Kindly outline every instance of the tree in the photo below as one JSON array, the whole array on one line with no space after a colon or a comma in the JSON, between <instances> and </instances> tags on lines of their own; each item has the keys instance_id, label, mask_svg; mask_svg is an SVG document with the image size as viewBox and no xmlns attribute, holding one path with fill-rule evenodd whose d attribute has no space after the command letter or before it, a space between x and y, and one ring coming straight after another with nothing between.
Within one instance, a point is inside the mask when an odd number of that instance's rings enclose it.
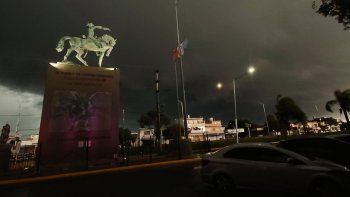
<instances>
[{"instance_id":1,"label":"tree","mask_svg":"<svg viewBox=\"0 0 350 197\"><path fill-rule=\"evenodd\" d=\"M157 119L158 115L156 110L151 110L141 115L138 121L140 125L140 127L144 128L145 127L149 128L153 127L154 128L156 127L157 123ZM160 115L160 128L162 128L164 126L168 126L170 123L171 122L169 117L161 110ZM156 129L155 129L155 133L157 141L160 142L160 132ZM160 143L159 144L160 146Z\"/></svg>"},{"instance_id":2,"label":"tree","mask_svg":"<svg viewBox=\"0 0 350 197\"><path fill-rule=\"evenodd\" d=\"M270 131L279 131L280 129L279 121L278 121L274 115L270 114L268 115L267 116L267 120L269 127Z\"/></svg>"},{"instance_id":3,"label":"tree","mask_svg":"<svg viewBox=\"0 0 350 197\"><path fill-rule=\"evenodd\" d=\"M163 132L164 138L167 139L176 139L180 136L178 135L184 133L184 128L183 126L178 124L179 123L174 123L176 124L172 124L167 127Z\"/></svg>"},{"instance_id":4,"label":"tree","mask_svg":"<svg viewBox=\"0 0 350 197\"><path fill-rule=\"evenodd\" d=\"M330 112L333 112L332 107L333 106L337 104L338 104L341 110L339 111L344 114L347 123L347 127L349 130L350 126L350 122L349 119L348 114L350 110L350 89L344 91L336 90L334 93L335 99L333 100L328 101L325 106L326 110Z\"/></svg>"},{"instance_id":5,"label":"tree","mask_svg":"<svg viewBox=\"0 0 350 197\"><path fill-rule=\"evenodd\" d=\"M131 147L131 143L134 142L135 142L136 138L133 136L132 135L130 130L126 128L119 128L119 140L121 149L121 153L123 158L129 156L129 152Z\"/></svg>"},{"instance_id":6,"label":"tree","mask_svg":"<svg viewBox=\"0 0 350 197\"><path fill-rule=\"evenodd\" d=\"M317 10L317 14L318 13L326 17L330 16L331 17L335 17L338 22L343 24L345 29L349 29L350 27L350 0L319 0L319 2L321 2L320 6L317 8L316 3L316 1L313 2L313 9L317 9Z\"/></svg>"},{"instance_id":7,"label":"tree","mask_svg":"<svg viewBox=\"0 0 350 197\"><path fill-rule=\"evenodd\" d=\"M129 147L131 146L131 142L133 141L132 137L131 132L129 129L119 128L119 140L122 147Z\"/></svg>"},{"instance_id":8,"label":"tree","mask_svg":"<svg viewBox=\"0 0 350 197\"><path fill-rule=\"evenodd\" d=\"M144 128L146 127L148 128L155 127L157 123L157 114L156 110L151 110L141 115L138 121L140 126L140 127ZM166 126L170 124L170 119L165 113L161 111L160 114L160 126Z\"/></svg>"},{"instance_id":9,"label":"tree","mask_svg":"<svg viewBox=\"0 0 350 197\"><path fill-rule=\"evenodd\" d=\"M253 124L250 120L244 119L239 119L238 118L237 123L238 128L246 128L247 124L253 125L251 124ZM230 120L225 128L226 130L229 129L235 129L235 120Z\"/></svg>"},{"instance_id":10,"label":"tree","mask_svg":"<svg viewBox=\"0 0 350 197\"><path fill-rule=\"evenodd\" d=\"M296 122L300 122L305 125L307 120L306 114L305 114L295 102L294 100L288 97L284 97L278 94L277 98L276 111L277 109L276 116L279 122L281 131L285 132L290 129L290 123Z\"/></svg>"},{"instance_id":11,"label":"tree","mask_svg":"<svg viewBox=\"0 0 350 197\"><path fill-rule=\"evenodd\" d=\"M9 137L10 130L10 126L9 124L5 124L7 125L3 126L1 133L0 140L0 144L5 144Z\"/></svg>"}]
</instances>

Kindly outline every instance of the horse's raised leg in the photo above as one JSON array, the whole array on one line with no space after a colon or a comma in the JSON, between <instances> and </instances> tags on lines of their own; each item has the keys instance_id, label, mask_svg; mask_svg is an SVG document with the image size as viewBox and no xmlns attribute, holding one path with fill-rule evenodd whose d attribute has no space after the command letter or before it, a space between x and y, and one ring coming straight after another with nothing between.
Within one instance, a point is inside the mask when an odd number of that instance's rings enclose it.
<instances>
[{"instance_id":1,"label":"horse's raised leg","mask_svg":"<svg viewBox=\"0 0 350 197\"><path fill-rule=\"evenodd\" d=\"M73 50L74 49L71 48L67 49L67 51L64 57L63 61L66 61L68 57L71 53Z\"/></svg>"},{"instance_id":2,"label":"horse's raised leg","mask_svg":"<svg viewBox=\"0 0 350 197\"><path fill-rule=\"evenodd\" d=\"M75 57L86 66L88 66L86 61L81 57L83 55L84 51L82 50L76 50L77 54Z\"/></svg>"},{"instance_id":3,"label":"horse's raised leg","mask_svg":"<svg viewBox=\"0 0 350 197\"><path fill-rule=\"evenodd\" d=\"M105 54L106 53L101 53L99 57L99 67L103 66L102 65L103 58Z\"/></svg>"},{"instance_id":4,"label":"horse's raised leg","mask_svg":"<svg viewBox=\"0 0 350 197\"><path fill-rule=\"evenodd\" d=\"M86 51L83 57L85 58L87 56L88 52L89 51Z\"/></svg>"}]
</instances>

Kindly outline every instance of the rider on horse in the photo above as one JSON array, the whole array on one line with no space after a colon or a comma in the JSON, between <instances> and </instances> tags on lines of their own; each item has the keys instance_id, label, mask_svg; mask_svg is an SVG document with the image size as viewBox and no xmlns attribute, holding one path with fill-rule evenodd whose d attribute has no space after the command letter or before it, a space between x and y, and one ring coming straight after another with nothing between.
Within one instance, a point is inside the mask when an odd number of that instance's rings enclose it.
<instances>
[{"instance_id":1,"label":"rider on horse","mask_svg":"<svg viewBox=\"0 0 350 197\"><path fill-rule=\"evenodd\" d=\"M88 36L83 35L82 37L77 37L65 36L60 39L56 47L56 51L60 52L64 49L65 41L69 40L70 47L68 48L66 53L62 61L67 61L68 56L74 51L77 53L75 57L82 63L86 66L88 66L87 62L83 59L87 56L88 51L95 52L99 59L99 66L102 67L102 61L104 56L109 56L112 50L115 45L117 40L112 37L112 36L105 34L100 37L94 36L94 30L97 29L106 30L110 31L111 29L100 26L96 26L91 23L87 23L88 31Z\"/></svg>"},{"instance_id":2,"label":"rider on horse","mask_svg":"<svg viewBox=\"0 0 350 197\"><path fill-rule=\"evenodd\" d=\"M96 26L92 23L88 23L86 26L88 27L88 34L87 39L90 39L97 45L95 46L102 47L98 39L101 39L99 38L94 36L94 31L95 29L99 29L103 30L110 31L110 29L102 26Z\"/></svg>"}]
</instances>

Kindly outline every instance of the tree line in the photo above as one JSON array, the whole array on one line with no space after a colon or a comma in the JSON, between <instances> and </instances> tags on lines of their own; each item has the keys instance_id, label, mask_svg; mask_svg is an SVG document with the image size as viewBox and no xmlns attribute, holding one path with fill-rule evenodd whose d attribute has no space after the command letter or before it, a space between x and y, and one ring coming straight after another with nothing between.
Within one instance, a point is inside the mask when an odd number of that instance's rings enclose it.
<instances>
[{"instance_id":1,"label":"tree line","mask_svg":"<svg viewBox=\"0 0 350 197\"><path fill-rule=\"evenodd\" d=\"M278 131L285 135L291 128L291 123L299 123L303 125L305 130L308 119L305 113L297 104L293 99L287 96L277 95L275 109L275 113L267 115L267 121L271 131ZM326 102L325 109L330 112L334 112L333 108L337 106L339 107L339 112L345 116L346 122L346 131L350 126L349 116L350 108L350 89L342 91L338 90L334 91L334 99ZM160 121L164 139L177 139L179 136L184 134L184 127L176 123L172 122L170 117L162 109L160 113ZM150 110L150 111L143 113L138 120L138 122L141 128L146 128L155 129L157 122L157 114L156 110ZM131 131L128 129L120 128L119 137L123 146L132 142L135 142L136 138L131 136ZM244 128L248 125L255 127L260 125L252 123L252 121L245 119L240 119L238 122L238 128ZM334 125L338 122L333 118L323 119L330 125ZM227 123L226 129L234 129L234 120L232 120ZM154 130L157 142L160 140L160 133L156 130ZM266 122L264 126L266 129Z\"/></svg>"}]
</instances>

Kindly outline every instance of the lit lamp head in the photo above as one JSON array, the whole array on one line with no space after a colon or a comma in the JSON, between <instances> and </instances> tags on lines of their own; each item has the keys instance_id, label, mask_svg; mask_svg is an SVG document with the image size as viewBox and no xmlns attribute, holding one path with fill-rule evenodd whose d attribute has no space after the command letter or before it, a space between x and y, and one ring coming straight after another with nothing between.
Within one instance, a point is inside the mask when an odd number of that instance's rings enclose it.
<instances>
[{"instance_id":1,"label":"lit lamp head","mask_svg":"<svg viewBox=\"0 0 350 197\"><path fill-rule=\"evenodd\" d=\"M218 88L216 89L221 89L223 85L221 84L223 83L218 82L216 86Z\"/></svg>"},{"instance_id":2,"label":"lit lamp head","mask_svg":"<svg viewBox=\"0 0 350 197\"><path fill-rule=\"evenodd\" d=\"M252 66L251 65L248 69L248 74L253 74L255 72L255 68Z\"/></svg>"}]
</instances>

